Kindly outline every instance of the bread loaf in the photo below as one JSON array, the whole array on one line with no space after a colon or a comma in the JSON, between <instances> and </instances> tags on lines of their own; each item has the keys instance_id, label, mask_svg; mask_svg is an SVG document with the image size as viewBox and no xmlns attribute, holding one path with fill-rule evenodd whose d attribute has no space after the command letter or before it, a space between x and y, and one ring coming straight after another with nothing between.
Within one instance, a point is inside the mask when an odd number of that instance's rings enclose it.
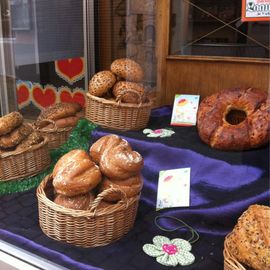
<instances>
[{"instance_id":1,"label":"bread loaf","mask_svg":"<svg viewBox=\"0 0 270 270\"><path fill-rule=\"evenodd\" d=\"M48 107L41 111L41 112L38 118L37 119L37 124L43 120L45 119L54 120L55 120L71 116L75 116L77 112L81 111L82 107L77 103L57 103L53 105Z\"/></svg>"},{"instance_id":2,"label":"bread loaf","mask_svg":"<svg viewBox=\"0 0 270 270\"><path fill-rule=\"evenodd\" d=\"M35 132L33 132L27 137L23 140L21 142L17 147L16 150L28 149L31 146L41 143L43 141L43 137L37 132L33 131Z\"/></svg>"},{"instance_id":3,"label":"bread loaf","mask_svg":"<svg viewBox=\"0 0 270 270\"><path fill-rule=\"evenodd\" d=\"M0 136L3 135L7 134L14 130L16 127L20 126L23 122L23 116L18 112L12 112L2 117L0 117Z\"/></svg>"},{"instance_id":4,"label":"bread loaf","mask_svg":"<svg viewBox=\"0 0 270 270\"><path fill-rule=\"evenodd\" d=\"M122 102L127 103L132 103L136 104L144 101L144 99L145 91L143 86L137 83L132 82L120 81L116 83L113 88L113 93L117 100L120 99Z\"/></svg>"},{"instance_id":5,"label":"bread loaf","mask_svg":"<svg viewBox=\"0 0 270 270\"><path fill-rule=\"evenodd\" d=\"M64 207L76 210L87 210L91 208L91 205L95 198L95 195L92 193L86 193L86 194L74 196L72 197L64 196L66 195L57 194L54 200L55 203Z\"/></svg>"},{"instance_id":6,"label":"bread loaf","mask_svg":"<svg viewBox=\"0 0 270 270\"><path fill-rule=\"evenodd\" d=\"M101 180L101 174L99 169L97 165L92 161L87 153L83 150L76 149L69 152L60 158L56 164L53 171L53 185L57 193L63 195L72 197L78 195L85 194L96 187Z\"/></svg>"},{"instance_id":7,"label":"bread loaf","mask_svg":"<svg viewBox=\"0 0 270 270\"><path fill-rule=\"evenodd\" d=\"M242 214L232 232L228 237L227 241L228 245L229 251L238 261L256 270L270 270L270 207L266 206L258 205L252 205Z\"/></svg>"},{"instance_id":8,"label":"bread loaf","mask_svg":"<svg viewBox=\"0 0 270 270\"><path fill-rule=\"evenodd\" d=\"M0 148L4 149L11 148L16 146L26 138L33 132L33 128L28 124L22 124L9 133L5 135L0 136Z\"/></svg>"},{"instance_id":9,"label":"bread loaf","mask_svg":"<svg viewBox=\"0 0 270 270\"><path fill-rule=\"evenodd\" d=\"M130 177L131 178L116 180L118 179L109 179L105 177L101 183L99 187L99 192L101 192L105 190L110 188L114 188L118 189L122 191L126 194L127 198L130 198L135 196L139 194L142 188L142 184L143 184L141 175L139 173L138 175ZM108 202L116 202L120 200L122 196L118 193L112 193L103 198L105 199L104 200Z\"/></svg>"},{"instance_id":10,"label":"bread loaf","mask_svg":"<svg viewBox=\"0 0 270 270\"><path fill-rule=\"evenodd\" d=\"M55 125L58 128L75 127L77 124L79 120L79 117L75 116L70 116L68 117L67 117L55 120L55 122L53 125L52 123L47 125L43 128L49 129L54 128Z\"/></svg>"},{"instance_id":11,"label":"bread loaf","mask_svg":"<svg viewBox=\"0 0 270 270\"><path fill-rule=\"evenodd\" d=\"M142 67L136 62L134 60L127 58L123 58L119 59L116 59L111 65L111 71L116 75L119 77L124 79L125 80L133 82L141 82L143 78L144 74Z\"/></svg>"},{"instance_id":12,"label":"bread loaf","mask_svg":"<svg viewBox=\"0 0 270 270\"><path fill-rule=\"evenodd\" d=\"M116 78L114 74L110 71L106 70L105 71L101 71L95 74L92 78L89 83L89 90L90 94L100 97L104 95L115 83L116 82Z\"/></svg>"}]
</instances>

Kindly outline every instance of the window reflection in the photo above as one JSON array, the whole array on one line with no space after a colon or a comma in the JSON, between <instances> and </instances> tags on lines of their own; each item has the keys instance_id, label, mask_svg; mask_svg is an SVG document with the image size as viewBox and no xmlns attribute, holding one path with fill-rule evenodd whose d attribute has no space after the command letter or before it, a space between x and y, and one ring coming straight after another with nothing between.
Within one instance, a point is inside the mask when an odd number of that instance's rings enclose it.
<instances>
[{"instance_id":1,"label":"window reflection","mask_svg":"<svg viewBox=\"0 0 270 270\"><path fill-rule=\"evenodd\" d=\"M243 57L269 58L269 22L241 22L241 1L231 0L172 0L170 38L170 55L185 55L220 56Z\"/></svg>"}]
</instances>

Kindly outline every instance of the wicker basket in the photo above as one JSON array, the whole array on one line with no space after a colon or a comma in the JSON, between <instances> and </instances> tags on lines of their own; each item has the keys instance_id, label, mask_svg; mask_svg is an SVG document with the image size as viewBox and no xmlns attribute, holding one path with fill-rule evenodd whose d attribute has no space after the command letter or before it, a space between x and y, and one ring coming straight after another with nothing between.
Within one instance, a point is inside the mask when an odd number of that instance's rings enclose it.
<instances>
[{"instance_id":1,"label":"wicker basket","mask_svg":"<svg viewBox=\"0 0 270 270\"><path fill-rule=\"evenodd\" d=\"M0 155L0 181L6 181L16 179L20 179L38 174L40 172L50 166L51 160L48 147L48 138L44 137L44 140L40 143L32 146L27 149L25 149L18 151L7 152Z\"/></svg>"},{"instance_id":2,"label":"wicker basket","mask_svg":"<svg viewBox=\"0 0 270 270\"><path fill-rule=\"evenodd\" d=\"M120 95L119 100L115 101L97 97L87 93L86 98L86 118L92 122L102 127L111 129L116 130L124 131L131 130L138 130L146 127L148 123L151 111L152 102L148 100L146 103L135 104L125 103L121 102L121 97ZM124 95L127 91L122 94Z\"/></svg>"},{"instance_id":3,"label":"wicker basket","mask_svg":"<svg viewBox=\"0 0 270 270\"><path fill-rule=\"evenodd\" d=\"M103 246L119 239L130 230L133 226L138 208L139 196L127 199L125 194L120 190L112 188L106 190L98 195L92 205L90 210L76 210L65 208L52 202L53 196L52 175L47 175L37 189L37 193L39 213L39 221L42 231L51 238L78 246L83 247L88 247ZM102 199L112 192L121 192L122 198L118 203L111 207L99 210L97 208Z\"/></svg>"},{"instance_id":4,"label":"wicker basket","mask_svg":"<svg viewBox=\"0 0 270 270\"><path fill-rule=\"evenodd\" d=\"M228 245L228 236L226 236L224 243L224 248L223 252L224 258L224 270L247 270L237 259L233 257L229 250Z\"/></svg>"},{"instance_id":5,"label":"wicker basket","mask_svg":"<svg viewBox=\"0 0 270 270\"><path fill-rule=\"evenodd\" d=\"M71 132L73 127L59 128L56 126L54 121L52 120L46 119L41 121L48 124L50 123L53 124L53 128L39 128L35 123L34 125L34 129L37 131L44 137L46 136L48 139L48 148L51 149L55 149L59 148L62 144L66 142Z\"/></svg>"}]
</instances>

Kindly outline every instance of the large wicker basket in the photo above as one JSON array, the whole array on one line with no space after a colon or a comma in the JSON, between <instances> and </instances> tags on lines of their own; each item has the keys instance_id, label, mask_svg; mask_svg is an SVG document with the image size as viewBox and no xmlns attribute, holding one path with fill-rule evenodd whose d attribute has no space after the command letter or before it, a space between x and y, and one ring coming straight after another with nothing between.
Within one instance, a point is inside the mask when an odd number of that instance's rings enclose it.
<instances>
[{"instance_id":1,"label":"large wicker basket","mask_svg":"<svg viewBox=\"0 0 270 270\"><path fill-rule=\"evenodd\" d=\"M223 252L224 258L224 270L247 270L236 258L235 259L231 253L230 253L228 245L228 236L226 236L224 243L224 248Z\"/></svg>"},{"instance_id":2,"label":"large wicker basket","mask_svg":"<svg viewBox=\"0 0 270 270\"><path fill-rule=\"evenodd\" d=\"M58 149L62 144L66 142L72 130L72 127L58 128L55 124L55 122L51 120L46 119L42 121L45 122L53 124L53 128L40 128L35 124L34 123L34 128L43 136L48 138L48 148L51 149Z\"/></svg>"},{"instance_id":3,"label":"large wicker basket","mask_svg":"<svg viewBox=\"0 0 270 270\"><path fill-rule=\"evenodd\" d=\"M106 190L98 195L91 206L90 210L76 210L65 208L52 202L54 194L53 196L52 175L47 175L37 189L37 193L39 213L39 221L42 231L51 238L78 246L83 247L93 247L106 245L123 237L133 226L137 212L139 196L127 199L126 195L120 190L112 188ZM118 203L113 206L98 210L99 203L111 192L121 192L122 198Z\"/></svg>"},{"instance_id":4,"label":"large wicker basket","mask_svg":"<svg viewBox=\"0 0 270 270\"><path fill-rule=\"evenodd\" d=\"M21 179L26 177L33 176L46 169L50 165L51 161L48 146L48 138L44 136L44 140L40 143L32 146L27 149L25 149L18 151L7 152L0 155L0 181L6 181L16 179Z\"/></svg>"},{"instance_id":5,"label":"large wicker basket","mask_svg":"<svg viewBox=\"0 0 270 270\"><path fill-rule=\"evenodd\" d=\"M86 99L86 118L92 122L102 127L111 129L116 130L124 131L131 130L138 130L146 127L148 123L151 111L152 102L149 100L145 103L140 102L139 104L123 103L121 101L121 96L118 101L106 99L94 96L87 92Z\"/></svg>"}]
</instances>

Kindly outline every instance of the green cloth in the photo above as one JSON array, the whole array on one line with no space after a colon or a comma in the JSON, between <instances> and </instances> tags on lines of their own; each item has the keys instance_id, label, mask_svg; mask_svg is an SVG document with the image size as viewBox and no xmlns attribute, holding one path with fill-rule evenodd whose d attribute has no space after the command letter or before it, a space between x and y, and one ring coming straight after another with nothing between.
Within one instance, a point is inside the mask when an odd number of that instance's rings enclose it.
<instances>
[{"instance_id":1,"label":"green cloth","mask_svg":"<svg viewBox=\"0 0 270 270\"><path fill-rule=\"evenodd\" d=\"M52 161L51 165L44 171L35 176L26 178L19 180L12 180L4 182L0 182L0 195L10 194L13 193L26 191L33 188L36 188L45 176L52 172L55 164L61 156L74 149L82 149L87 151L89 147L89 144L91 133L97 126L85 119L81 119L71 133L68 139L59 149L53 150L52 149L50 153Z\"/></svg>"}]
</instances>

